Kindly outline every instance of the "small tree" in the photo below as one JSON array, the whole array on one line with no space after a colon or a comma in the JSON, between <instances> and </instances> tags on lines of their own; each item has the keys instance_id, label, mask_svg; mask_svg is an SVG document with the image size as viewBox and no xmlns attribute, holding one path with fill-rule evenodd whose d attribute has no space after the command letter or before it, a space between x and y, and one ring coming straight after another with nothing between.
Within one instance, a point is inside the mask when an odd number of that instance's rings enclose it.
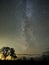
<instances>
[{"instance_id":1,"label":"small tree","mask_svg":"<svg viewBox=\"0 0 49 65\"><path fill-rule=\"evenodd\" d=\"M9 55L14 58L17 58L17 56L16 56L14 48L6 47L4 47L0 49L0 53L1 51L5 57L5 58Z\"/></svg>"},{"instance_id":2,"label":"small tree","mask_svg":"<svg viewBox=\"0 0 49 65\"><path fill-rule=\"evenodd\" d=\"M5 47L1 48L1 51L5 57L9 55L10 51L10 48L8 47Z\"/></svg>"},{"instance_id":3,"label":"small tree","mask_svg":"<svg viewBox=\"0 0 49 65\"><path fill-rule=\"evenodd\" d=\"M13 58L17 58L17 56L16 56L14 48L11 48L10 50L10 54Z\"/></svg>"}]
</instances>

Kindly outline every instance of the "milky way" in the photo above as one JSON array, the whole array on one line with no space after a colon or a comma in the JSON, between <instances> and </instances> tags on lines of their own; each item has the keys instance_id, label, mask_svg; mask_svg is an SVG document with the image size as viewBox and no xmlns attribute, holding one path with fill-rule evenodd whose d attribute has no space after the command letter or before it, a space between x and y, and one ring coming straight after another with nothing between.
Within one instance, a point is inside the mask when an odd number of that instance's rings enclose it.
<instances>
[{"instance_id":1,"label":"milky way","mask_svg":"<svg viewBox=\"0 0 49 65\"><path fill-rule=\"evenodd\" d=\"M7 46L15 48L17 54L18 53L40 53L44 51L45 49L49 47L49 0L0 0L0 47Z\"/></svg>"}]
</instances>

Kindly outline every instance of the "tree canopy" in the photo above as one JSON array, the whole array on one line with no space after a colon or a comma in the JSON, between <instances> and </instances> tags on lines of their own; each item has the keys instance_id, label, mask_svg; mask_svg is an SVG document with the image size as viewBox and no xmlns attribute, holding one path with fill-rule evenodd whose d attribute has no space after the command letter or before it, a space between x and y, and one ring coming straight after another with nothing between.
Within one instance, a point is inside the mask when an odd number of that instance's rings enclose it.
<instances>
[{"instance_id":1,"label":"tree canopy","mask_svg":"<svg viewBox=\"0 0 49 65\"><path fill-rule=\"evenodd\" d=\"M4 56L5 58L10 55L11 57L16 58L17 58L14 48L6 47L4 47L0 49L0 51Z\"/></svg>"}]
</instances>

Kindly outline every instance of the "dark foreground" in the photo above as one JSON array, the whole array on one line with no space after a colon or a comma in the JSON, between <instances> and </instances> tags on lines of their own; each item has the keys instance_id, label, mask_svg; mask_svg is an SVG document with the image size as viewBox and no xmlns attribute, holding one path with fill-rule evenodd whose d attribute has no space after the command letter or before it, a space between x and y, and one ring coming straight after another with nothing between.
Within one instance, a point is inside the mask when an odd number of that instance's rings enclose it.
<instances>
[{"instance_id":1,"label":"dark foreground","mask_svg":"<svg viewBox=\"0 0 49 65\"><path fill-rule=\"evenodd\" d=\"M8 64L12 65L13 63L13 65L24 64L35 65L49 65L49 61L45 61L45 60L42 61L38 60L40 61L28 60L13 60L15 61L9 60L11 61L7 60L1 61L0 59L0 64L4 64L8 65L6 64L10 65Z\"/></svg>"}]
</instances>

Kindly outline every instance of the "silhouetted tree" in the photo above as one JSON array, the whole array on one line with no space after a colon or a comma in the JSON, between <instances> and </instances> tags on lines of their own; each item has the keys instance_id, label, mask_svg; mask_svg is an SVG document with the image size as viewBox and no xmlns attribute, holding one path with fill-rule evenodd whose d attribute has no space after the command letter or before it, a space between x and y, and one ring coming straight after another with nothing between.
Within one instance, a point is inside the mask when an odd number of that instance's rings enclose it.
<instances>
[{"instance_id":1,"label":"silhouetted tree","mask_svg":"<svg viewBox=\"0 0 49 65\"><path fill-rule=\"evenodd\" d=\"M13 58L17 58L17 56L16 56L14 48L11 48L10 50L10 54Z\"/></svg>"},{"instance_id":2,"label":"silhouetted tree","mask_svg":"<svg viewBox=\"0 0 49 65\"><path fill-rule=\"evenodd\" d=\"M9 55L10 53L10 48L8 47L5 47L1 48L1 51L5 57Z\"/></svg>"},{"instance_id":3,"label":"silhouetted tree","mask_svg":"<svg viewBox=\"0 0 49 65\"><path fill-rule=\"evenodd\" d=\"M17 56L16 56L14 48L6 47L4 47L0 49L0 53L1 51L5 57L5 58L9 55L14 58L17 58Z\"/></svg>"}]
</instances>

